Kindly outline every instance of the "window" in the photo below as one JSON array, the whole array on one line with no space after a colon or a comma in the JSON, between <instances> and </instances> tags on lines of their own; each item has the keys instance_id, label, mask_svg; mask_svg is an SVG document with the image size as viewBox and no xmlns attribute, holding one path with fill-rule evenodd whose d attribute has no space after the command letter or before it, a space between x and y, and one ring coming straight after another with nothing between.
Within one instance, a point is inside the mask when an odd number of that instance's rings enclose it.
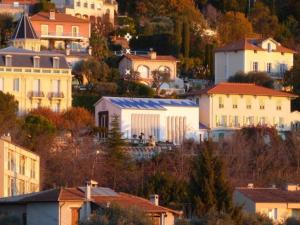
<instances>
[{"instance_id":1,"label":"window","mask_svg":"<svg viewBox=\"0 0 300 225\"><path fill-rule=\"evenodd\" d=\"M72 26L72 36L75 37L79 36L79 27L77 26Z\"/></svg>"},{"instance_id":2,"label":"window","mask_svg":"<svg viewBox=\"0 0 300 225\"><path fill-rule=\"evenodd\" d=\"M53 57L53 68L59 68L59 57Z\"/></svg>"},{"instance_id":3,"label":"window","mask_svg":"<svg viewBox=\"0 0 300 225\"><path fill-rule=\"evenodd\" d=\"M26 160L25 156L20 156L19 159L19 172L21 175L25 175L25 166Z\"/></svg>"},{"instance_id":4,"label":"window","mask_svg":"<svg viewBox=\"0 0 300 225\"><path fill-rule=\"evenodd\" d=\"M13 81L13 90L17 92L19 91L19 78L14 78Z\"/></svg>"},{"instance_id":5,"label":"window","mask_svg":"<svg viewBox=\"0 0 300 225\"><path fill-rule=\"evenodd\" d=\"M280 74L284 74L287 70L287 65L285 64L280 64Z\"/></svg>"},{"instance_id":6,"label":"window","mask_svg":"<svg viewBox=\"0 0 300 225\"><path fill-rule=\"evenodd\" d=\"M4 91L4 78L0 78L0 91Z\"/></svg>"},{"instance_id":7,"label":"window","mask_svg":"<svg viewBox=\"0 0 300 225\"><path fill-rule=\"evenodd\" d=\"M239 117L238 116L234 116L234 127L239 127Z\"/></svg>"},{"instance_id":8,"label":"window","mask_svg":"<svg viewBox=\"0 0 300 225\"><path fill-rule=\"evenodd\" d=\"M91 9L95 9L95 4L93 2L91 5Z\"/></svg>"},{"instance_id":9,"label":"window","mask_svg":"<svg viewBox=\"0 0 300 225\"><path fill-rule=\"evenodd\" d=\"M60 92L60 80L52 80L52 90L55 95L58 95Z\"/></svg>"},{"instance_id":10,"label":"window","mask_svg":"<svg viewBox=\"0 0 300 225\"><path fill-rule=\"evenodd\" d=\"M8 190L7 188L8 194L7 192L8 196L14 196L15 190L15 183L13 177L8 176L7 184Z\"/></svg>"},{"instance_id":11,"label":"window","mask_svg":"<svg viewBox=\"0 0 300 225\"><path fill-rule=\"evenodd\" d=\"M19 180L18 185L18 194L24 194L25 192L25 181L23 180Z\"/></svg>"},{"instance_id":12,"label":"window","mask_svg":"<svg viewBox=\"0 0 300 225\"><path fill-rule=\"evenodd\" d=\"M271 52L272 50L271 43L268 43L268 52Z\"/></svg>"},{"instance_id":13,"label":"window","mask_svg":"<svg viewBox=\"0 0 300 225\"><path fill-rule=\"evenodd\" d=\"M79 7L81 6L81 4L78 0L78 2L76 2L76 6Z\"/></svg>"},{"instance_id":14,"label":"window","mask_svg":"<svg viewBox=\"0 0 300 225\"><path fill-rule=\"evenodd\" d=\"M252 99L248 98L246 100L246 109L251 109L252 108L251 104L251 100Z\"/></svg>"},{"instance_id":15,"label":"window","mask_svg":"<svg viewBox=\"0 0 300 225\"><path fill-rule=\"evenodd\" d=\"M233 105L232 104L233 109L237 109L238 107L238 101L236 97L232 99L232 103Z\"/></svg>"},{"instance_id":16,"label":"window","mask_svg":"<svg viewBox=\"0 0 300 225\"><path fill-rule=\"evenodd\" d=\"M246 123L248 126L253 125L254 125L254 117L252 116L250 116L246 118Z\"/></svg>"},{"instance_id":17,"label":"window","mask_svg":"<svg viewBox=\"0 0 300 225\"><path fill-rule=\"evenodd\" d=\"M41 35L48 35L49 34L48 31L48 25L41 25Z\"/></svg>"},{"instance_id":18,"label":"window","mask_svg":"<svg viewBox=\"0 0 300 225\"><path fill-rule=\"evenodd\" d=\"M8 151L8 162L7 160L8 164L7 169L11 171L14 171L15 165L15 160L14 155L12 151Z\"/></svg>"},{"instance_id":19,"label":"window","mask_svg":"<svg viewBox=\"0 0 300 225\"><path fill-rule=\"evenodd\" d=\"M150 72L149 67L148 67L144 65L139 65L137 69L137 72L139 72L139 75L143 78L149 78L150 76Z\"/></svg>"},{"instance_id":20,"label":"window","mask_svg":"<svg viewBox=\"0 0 300 225\"><path fill-rule=\"evenodd\" d=\"M60 112L60 103L55 103L54 105L53 103L52 110L55 112Z\"/></svg>"},{"instance_id":21,"label":"window","mask_svg":"<svg viewBox=\"0 0 300 225\"><path fill-rule=\"evenodd\" d=\"M258 72L258 62L253 62L253 69L252 67L253 71L254 72Z\"/></svg>"},{"instance_id":22,"label":"window","mask_svg":"<svg viewBox=\"0 0 300 225\"><path fill-rule=\"evenodd\" d=\"M221 125L224 127L228 126L227 125L227 116L225 115L224 114L221 118Z\"/></svg>"},{"instance_id":23,"label":"window","mask_svg":"<svg viewBox=\"0 0 300 225\"><path fill-rule=\"evenodd\" d=\"M34 56L33 59L34 68L39 68L40 66L40 57L38 56Z\"/></svg>"},{"instance_id":24,"label":"window","mask_svg":"<svg viewBox=\"0 0 300 225\"><path fill-rule=\"evenodd\" d=\"M267 73L271 73L272 71L272 64L271 63L267 63Z\"/></svg>"},{"instance_id":25,"label":"window","mask_svg":"<svg viewBox=\"0 0 300 225\"><path fill-rule=\"evenodd\" d=\"M266 123L266 118L264 117L260 117L259 123L261 124L259 125L265 125Z\"/></svg>"},{"instance_id":26,"label":"window","mask_svg":"<svg viewBox=\"0 0 300 225\"><path fill-rule=\"evenodd\" d=\"M284 128L284 118L280 117L279 118L279 126L280 128Z\"/></svg>"},{"instance_id":27,"label":"window","mask_svg":"<svg viewBox=\"0 0 300 225\"><path fill-rule=\"evenodd\" d=\"M224 104L223 99L222 97L219 97L219 108L224 108Z\"/></svg>"},{"instance_id":28,"label":"window","mask_svg":"<svg viewBox=\"0 0 300 225\"><path fill-rule=\"evenodd\" d=\"M40 79L35 79L33 82L33 90L36 94L40 93L41 87L41 83Z\"/></svg>"},{"instance_id":29,"label":"window","mask_svg":"<svg viewBox=\"0 0 300 225\"><path fill-rule=\"evenodd\" d=\"M268 209L268 216L270 219L277 220L277 208L272 208L274 209Z\"/></svg>"},{"instance_id":30,"label":"window","mask_svg":"<svg viewBox=\"0 0 300 225\"><path fill-rule=\"evenodd\" d=\"M86 1L84 4L85 9L86 8L88 8L88 3Z\"/></svg>"},{"instance_id":31,"label":"window","mask_svg":"<svg viewBox=\"0 0 300 225\"><path fill-rule=\"evenodd\" d=\"M265 104L263 99L260 99L259 102L259 107L261 110L265 109Z\"/></svg>"},{"instance_id":32,"label":"window","mask_svg":"<svg viewBox=\"0 0 300 225\"><path fill-rule=\"evenodd\" d=\"M36 177L36 160L32 159L31 158L30 171L30 178L31 178L35 179Z\"/></svg>"},{"instance_id":33,"label":"window","mask_svg":"<svg viewBox=\"0 0 300 225\"><path fill-rule=\"evenodd\" d=\"M12 56L10 55L6 55L5 58L5 66L10 67L12 66Z\"/></svg>"},{"instance_id":34,"label":"window","mask_svg":"<svg viewBox=\"0 0 300 225\"><path fill-rule=\"evenodd\" d=\"M282 109L282 105L280 100L279 99L276 103L276 110L280 111Z\"/></svg>"},{"instance_id":35,"label":"window","mask_svg":"<svg viewBox=\"0 0 300 225\"><path fill-rule=\"evenodd\" d=\"M56 35L59 36L63 36L63 26L61 25L56 25Z\"/></svg>"}]
</instances>

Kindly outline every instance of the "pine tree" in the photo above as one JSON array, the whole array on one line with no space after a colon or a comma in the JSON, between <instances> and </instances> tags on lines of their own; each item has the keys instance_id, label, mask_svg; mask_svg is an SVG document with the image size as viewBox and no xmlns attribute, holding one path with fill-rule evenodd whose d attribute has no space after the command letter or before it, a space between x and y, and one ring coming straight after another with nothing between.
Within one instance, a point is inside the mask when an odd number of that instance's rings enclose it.
<instances>
[{"instance_id":1,"label":"pine tree","mask_svg":"<svg viewBox=\"0 0 300 225\"><path fill-rule=\"evenodd\" d=\"M175 53L178 57L181 52L182 38L182 27L183 25L180 19L181 18L176 18L175 23L174 29L175 41Z\"/></svg>"},{"instance_id":2,"label":"pine tree","mask_svg":"<svg viewBox=\"0 0 300 225\"><path fill-rule=\"evenodd\" d=\"M190 54L190 27L189 23L187 19L185 19L183 25L183 54L185 58L188 58Z\"/></svg>"},{"instance_id":3,"label":"pine tree","mask_svg":"<svg viewBox=\"0 0 300 225\"><path fill-rule=\"evenodd\" d=\"M107 141L107 146L110 152L117 152L121 151L121 149L125 144L124 140L122 138L122 134L120 131L120 127L119 118L117 115L113 115L113 116L111 124L111 128L109 129Z\"/></svg>"}]
</instances>

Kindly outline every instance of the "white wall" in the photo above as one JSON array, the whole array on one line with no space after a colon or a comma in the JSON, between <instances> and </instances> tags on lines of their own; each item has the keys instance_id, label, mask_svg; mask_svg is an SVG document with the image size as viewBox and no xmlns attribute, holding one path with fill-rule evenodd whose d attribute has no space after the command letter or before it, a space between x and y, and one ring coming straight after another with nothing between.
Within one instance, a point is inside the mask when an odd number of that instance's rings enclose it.
<instances>
[{"instance_id":1,"label":"white wall","mask_svg":"<svg viewBox=\"0 0 300 225\"><path fill-rule=\"evenodd\" d=\"M122 120L121 109L118 107L112 104L107 100L106 99L102 99L96 103L95 108L95 126L98 126L99 122L98 119L98 113L102 111L108 111L109 113L109 127L114 115L116 115L118 116L120 121Z\"/></svg>"}]
</instances>

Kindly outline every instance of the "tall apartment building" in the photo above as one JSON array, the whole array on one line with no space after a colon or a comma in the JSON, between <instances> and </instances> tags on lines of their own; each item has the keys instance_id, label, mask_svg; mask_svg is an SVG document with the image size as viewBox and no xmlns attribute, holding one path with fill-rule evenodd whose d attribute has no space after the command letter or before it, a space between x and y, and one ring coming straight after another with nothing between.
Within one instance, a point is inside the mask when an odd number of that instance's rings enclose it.
<instances>
[{"instance_id":1,"label":"tall apartment building","mask_svg":"<svg viewBox=\"0 0 300 225\"><path fill-rule=\"evenodd\" d=\"M234 42L222 47L215 50L215 83L219 83L223 81L227 81L230 76L234 75L238 72L242 72L246 73L251 72L265 72L269 74L273 79L281 80L285 72L290 69L293 65L293 58L295 51L287 48L271 38L265 39L258 39L246 38L241 40Z\"/></svg>"},{"instance_id":2,"label":"tall apartment building","mask_svg":"<svg viewBox=\"0 0 300 225\"><path fill-rule=\"evenodd\" d=\"M39 191L40 185L40 157L36 154L24 148L19 146L12 143L10 136L4 136L0 138L0 197L5 197L18 195L35 192Z\"/></svg>"},{"instance_id":3,"label":"tall apartment building","mask_svg":"<svg viewBox=\"0 0 300 225\"><path fill-rule=\"evenodd\" d=\"M20 20L14 33L12 39L12 46L0 50L0 91L14 95L15 98L18 103L19 114L23 114L32 109L39 107L48 107L55 111L60 111L65 110L71 107L72 99L72 91L71 87L72 83L72 79L71 70L66 60L65 55L49 51L40 51L40 42L33 28L27 15L25 13Z\"/></svg>"}]
</instances>

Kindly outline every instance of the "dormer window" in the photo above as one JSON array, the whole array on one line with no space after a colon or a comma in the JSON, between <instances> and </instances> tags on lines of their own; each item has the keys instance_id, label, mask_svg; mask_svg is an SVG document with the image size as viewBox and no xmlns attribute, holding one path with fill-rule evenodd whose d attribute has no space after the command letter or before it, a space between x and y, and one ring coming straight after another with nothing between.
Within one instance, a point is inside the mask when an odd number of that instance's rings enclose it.
<instances>
[{"instance_id":1,"label":"dormer window","mask_svg":"<svg viewBox=\"0 0 300 225\"><path fill-rule=\"evenodd\" d=\"M53 68L59 68L59 57L53 57Z\"/></svg>"},{"instance_id":2,"label":"dormer window","mask_svg":"<svg viewBox=\"0 0 300 225\"><path fill-rule=\"evenodd\" d=\"M38 56L34 56L33 61L33 67L35 68L39 68L40 66L40 57Z\"/></svg>"},{"instance_id":3,"label":"dormer window","mask_svg":"<svg viewBox=\"0 0 300 225\"><path fill-rule=\"evenodd\" d=\"M12 56L10 55L6 55L5 58L5 66L10 67L12 66Z\"/></svg>"},{"instance_id":4,"label":"dormer window","mask_svg":"<svg viewBox=\"0 0 300 225\"><path fill-rule=\"evenodd\" d=\"M268 52L271 52L272 50L271 43L268 43Z\"/></svg>"}]
</instances>

